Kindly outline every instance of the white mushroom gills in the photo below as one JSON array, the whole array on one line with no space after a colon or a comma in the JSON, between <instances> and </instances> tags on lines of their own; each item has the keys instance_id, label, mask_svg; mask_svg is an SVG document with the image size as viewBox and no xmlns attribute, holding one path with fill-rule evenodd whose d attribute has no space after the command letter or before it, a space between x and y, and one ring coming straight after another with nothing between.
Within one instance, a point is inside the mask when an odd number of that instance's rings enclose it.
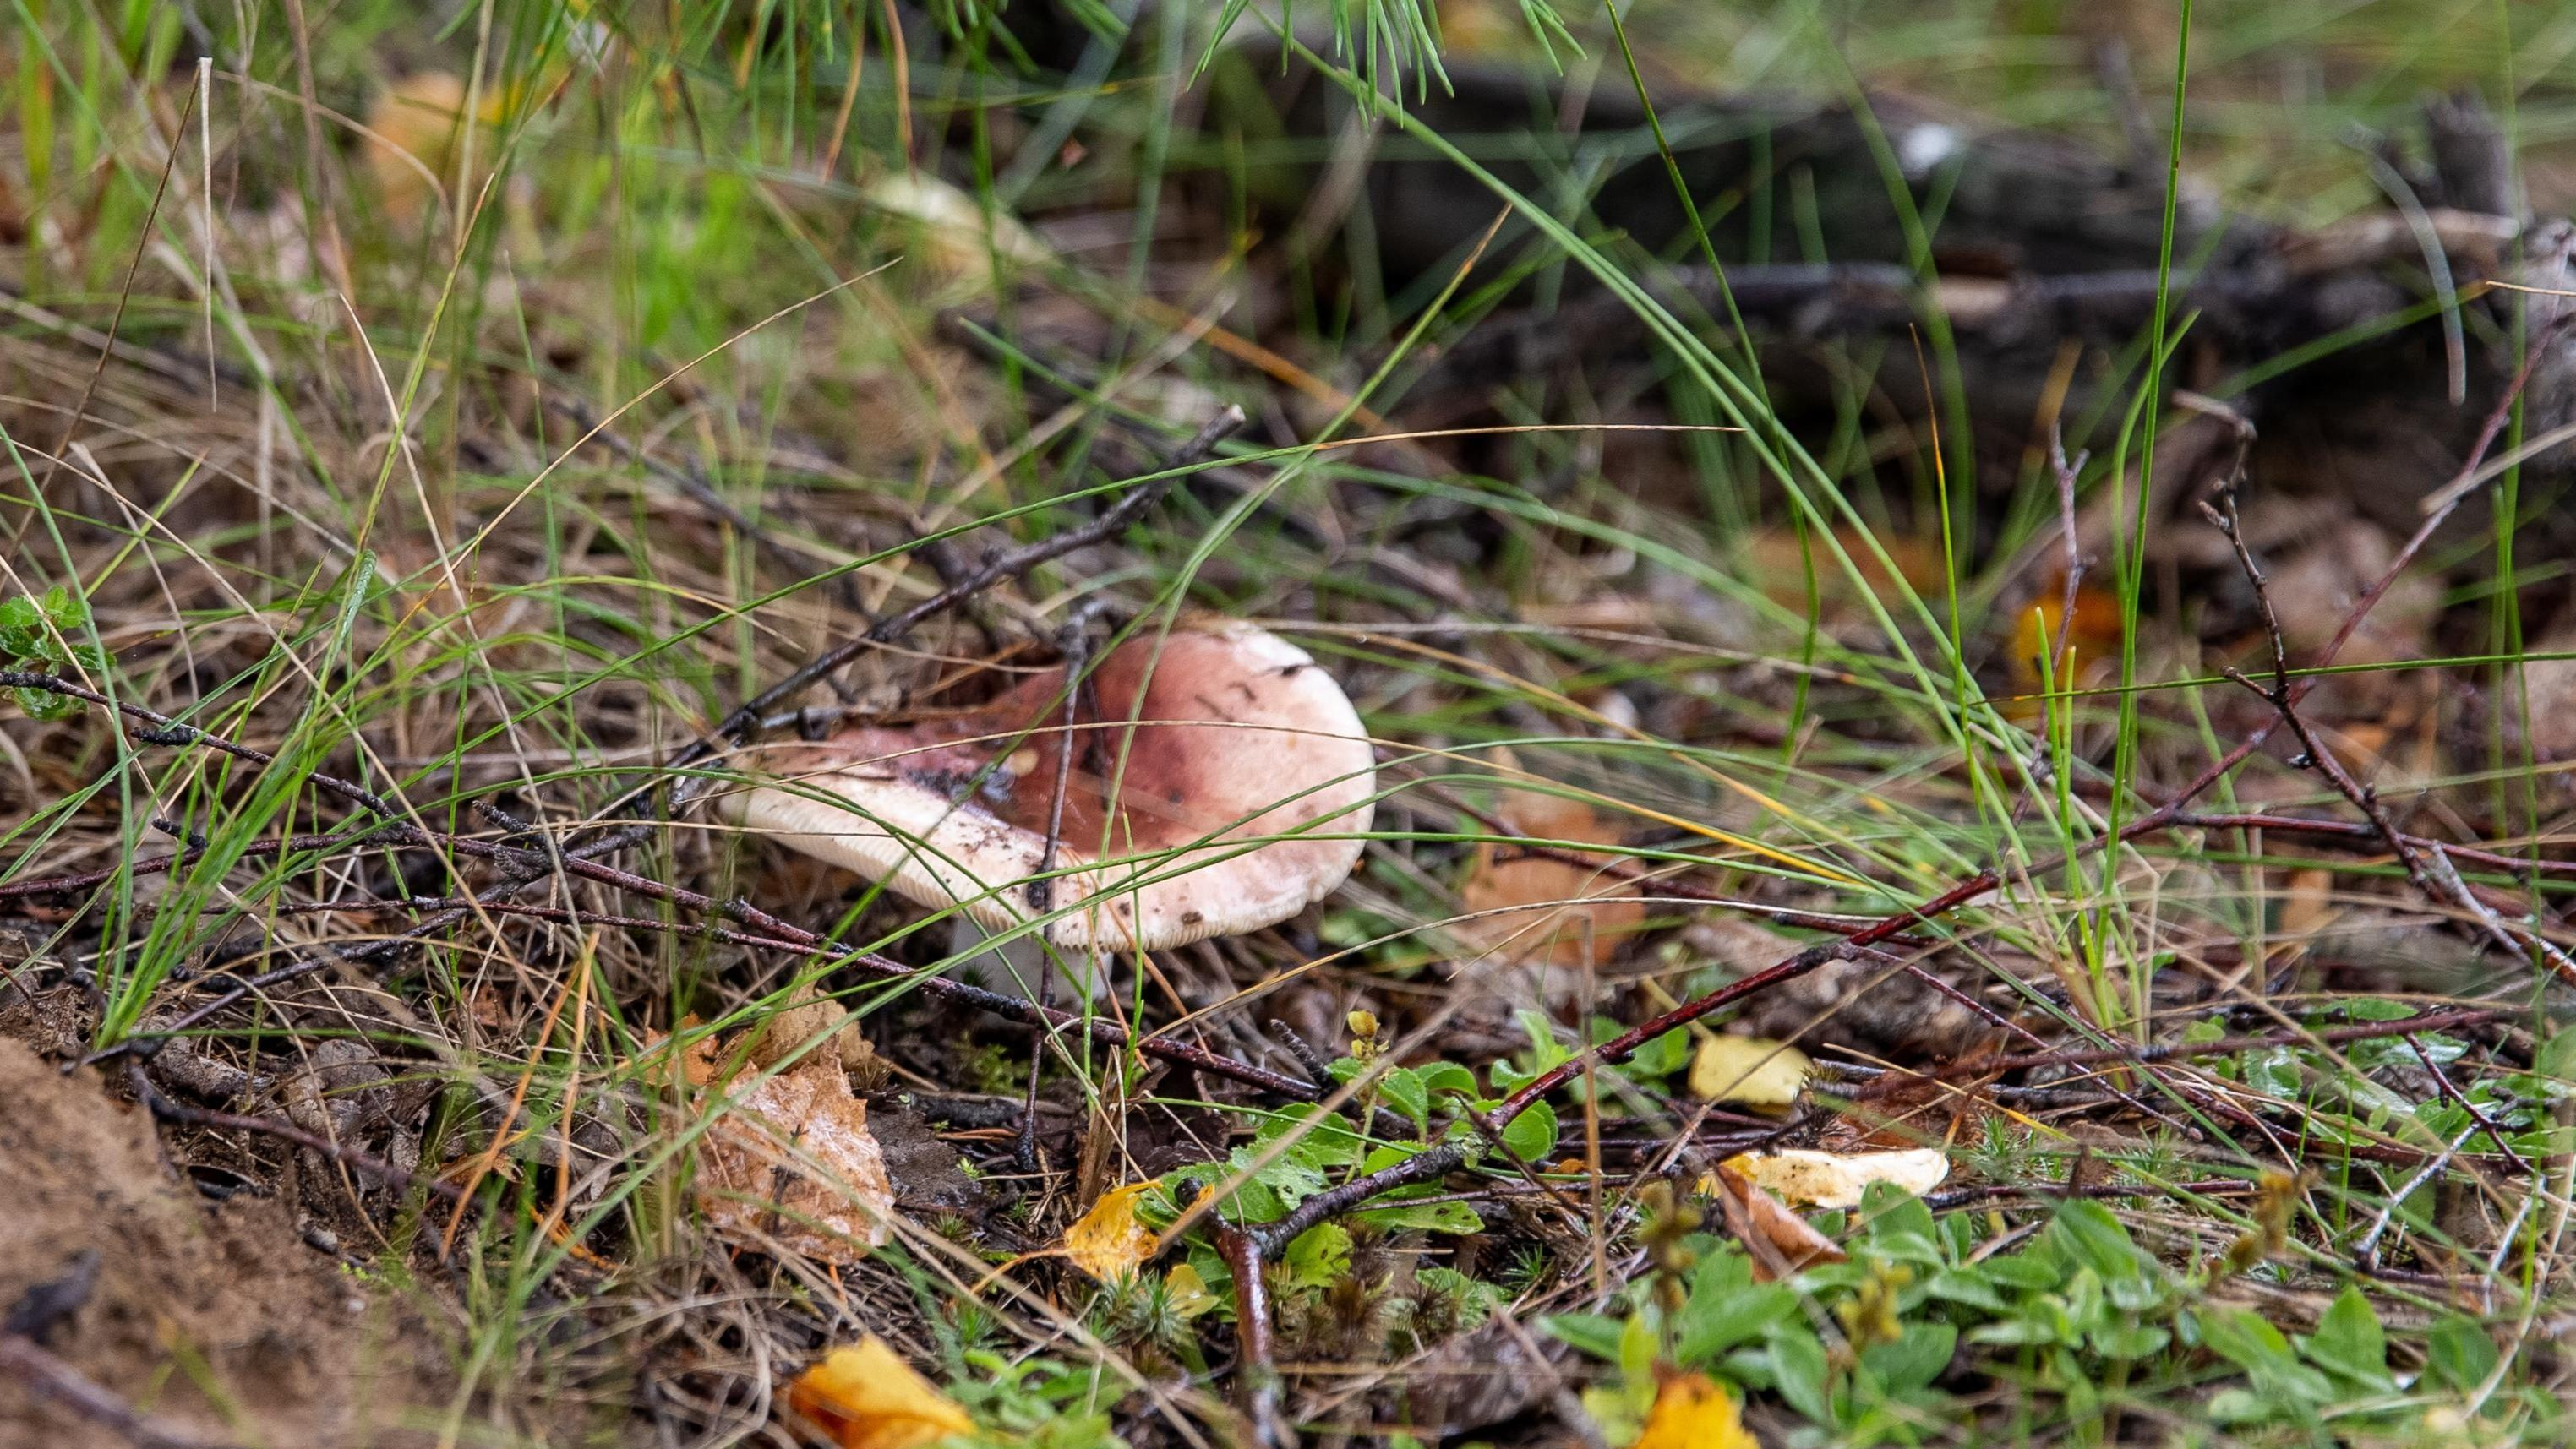
<instances>
[{"instance_id":1,"label":"white mushroom gills","mask_svg":"<svg viewBox=\"0 0 2576 1449\"><path fill-rule=\"evenodd\" d=\"M956 908L990 932L1050 917L1044 935L1056 945L1116 952L1162 949L1279 923L1333 892L1355 868L1374 809L1374 755L1354 707L1337 683L1305 651L1255 626L1228 624L1140 634L1102 655L1091 671L1070 736L1075 752L1052 877L1040 879L1065 732L1061 667L1029 676L988 705L899 727L855 725L822 742L772 745L759 752L768 778L726 798L726 811L744 828L878 882L912 902Z\"/></svg>"}]
</instances>

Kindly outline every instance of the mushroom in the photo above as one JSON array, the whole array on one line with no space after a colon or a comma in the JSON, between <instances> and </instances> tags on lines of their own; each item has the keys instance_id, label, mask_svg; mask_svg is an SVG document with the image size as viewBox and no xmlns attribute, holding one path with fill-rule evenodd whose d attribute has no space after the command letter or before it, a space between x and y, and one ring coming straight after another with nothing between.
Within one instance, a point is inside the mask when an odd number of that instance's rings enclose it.
<instances>
[{"instance_id":1,"label":"mushroom","mask_svg":"<svg viewBox=\"0 0 2576 1449\"><path fill-rule=\"evenodd\" d=\"M1115 951L1158 950L1275 924L1332 892L1355 867L1374 806L1374 755L1350 700L1305 651L1251 625L1221 624L1135 637L1104 653L1084 681L1067 731L1064 666L1030 674L988 704L899 726L855 724L820 742L770 747L771 780L727 797L734 820L789 847L856 872L919 904L958 909L987 929L1005 929L1062 910L1047 931L1055 945ZM1062 753L1069 739L1075 754L1064 785L1058 845L1048 852Z\"/></svg>"}]
</instances>

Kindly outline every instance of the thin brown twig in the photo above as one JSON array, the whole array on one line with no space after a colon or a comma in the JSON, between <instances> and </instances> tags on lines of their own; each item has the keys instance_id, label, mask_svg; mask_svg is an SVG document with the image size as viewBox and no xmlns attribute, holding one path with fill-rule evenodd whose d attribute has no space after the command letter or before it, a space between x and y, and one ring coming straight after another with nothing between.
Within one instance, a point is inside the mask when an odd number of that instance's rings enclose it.
<instances>
[{"instance_id":1,"label":"thin brown twig","mask_svg":"<svg viewBox=\"0 0 2576 1449\"><path fill-rule=\"evenodd\" d=\"M400 1191L417 1187L449 1199L462 1199L461 1191L452 1184L406 1170L367 1153L289 1124L271 1119L199 1108L172 1100L151 1084L140 1061L128 1062L129 1079L134 1090L156 1119L201 1127L243 1131L269 1136L317 1153Z\"/></svg>"},{"instance_id":2,"label":"thin brown twig","mask_svg":"<svg viewBox=\"0 0 2576 1449\"><path fill-rule=\"evenodd\" d=\"M761 934L742 933L738 944L800 950L829 957L883 980L894 980L1026 1024L1051 1029L1077 1026L1102 1045L1124 1046L1297 1100L1314 1100L1315 1086L1175 1039L1137 1035L1111 1019L1067 1013L913 968L874 953L848 952L839 943L738 900L724 900L594 861L568 849L561 856L561 873L738 922ZM157 1043L184 1034L249 996L340 964L366 962L419 943L474 913L501 904L554 867L555 855L393 821L367 828L366 835L389 842L423 844L492 860L514 876L468 900L441 904L431 917L408 930L343 950L332 949L232 983L229 988L150 1032L139 1032L82 1059L88 1065L127 1055L149 1055ZM94 690L50 675L0 670L0 686L42 689L104 706L111 702ZM274 758L191 725L185 739L246 759ZM332 776L308 776L325 791L356 801L370 792ZM179 723L140 706L119 706L121 711L158 729Z\"/></svg>"},{"instance_id":3,"label":"thin brown twig","mask_svg":"<svg viewBox=\"0 0 2576 1449\"><path fill-rule=\"evenodd\" d=\"M2270 593L2269 581L2242 533L2232 480L2219 490L2216 503L2202 502L2204 517L2226 537L2254 593L2273 661L2273 682L2267 689L2231 667L2224 674L2270 704L2301 749L2297 762L2317 771L2368 820L2374 833L2393 853L2418 891L2430 900L2464 912L2490 940L2509 954L2540 962L2571 984L2576 984L2576 962L2536 932L2515 927L2500 918L2471 892L2441 850L2421 851L2398 827L2375 790L2362 784L2299 712L2299 699L2292 687L2287 646Z\"/></svg>"},{"instance_id":4,"label":"thin brown twig","mask_svg":"<svg viewBox=\"0 0 2576 1449\"><path fill-rule=\"evenodd\" d=\"M1586 1048L1516 1090L1479 1122L1489 1136L1597 1062L1623 1062L1647 1041L1741 1000L1887 940L1918 923L1930 923L2000 887L2005 877L2000 867L1983 870L1920 903L1834 941L1810 947L1765 970L1697 998L1606 1041ZM1464 1144L1450 1143L1312 1195L1265 1231L1270 1242L1281 1242L1384 1191L1437 1178L1465 1164L1468 1154ZM2259 752L2281 720L2277 712L2159 805L2107 835L2088 840L2028 869L2035 874L2175 826L2194 800ZM2427 516L2387 566L2355 602L2315 663L2327 666L2459 503L2458 496ZM2488 418L2459 475L2472 476L2529 380L2544 340L2576 322L2575 313L2535 337L2516 376ZM2313 673L2291 684L2287 698L2294 704L2316 685ZM2127 1061L2143 1054L2124 1049L2118 1057Z\"/></svg>"},{"instance_id":5,"label":"thin brown twig","mask_svg":"<svg viewBox=\"0 0 2576 1449\"><path fill-rule=\"evenodd\" d=\"M141 859L128 864L29 880L0 883L0 899L16 899L91 890L122 876L143 876L163 873L201 858L205 849L194 847L168 855ZM239 859L251 859L310 851L330 851L372 843L381 827L368 827L353 831L318 833L250 843L242 848ZM162 821L154 821L156 828L164 828Z\"/></svg>"},{"instance_id":6,"label":"thin brown twig","mask_svg":"<svg viewBox=\"0 0 2576 1449\"><path fill-rule=\"evenodd\" d=\"M2216 1038L2204 1042L2101 1049L2068 1049L1958 1061L1906 1071L1889 1071L1841 1094L1856 1100L1883 1095L1925 1082L2038 1069L2069 1068L2211 1057L2281 1046L2338 1045L2349 1042L2452 1030L2512 1019L2523 1013L2511 1007L2465 1007L2423 1012L2389 1021Z\"/></svg>"},{"instance_id":7,"label":"thin brown twig","mask_svg":"<svg viewBox=\"0 0 2576 1449\"><path fill-rule=\"evenodd\" d=\"M2177 818L2176 825L2187 828L2230 829L2305 834L2326 837L2379 839L2378 830L2367 823L2291 816L2262 812L2212 812L2190 811ZM2576 876L2576 861L2537 860L2509 855L2489 848L2446 842L2408 833L2402 837L2417 849L2438 851L2455 859L2503 871L2560 876Z\"/></svg>"},{"instance_id":8,"label":"thin brown twig","mask_svg":"<svg viewBox=\"0 0 2576 1449\"><path fill-rule=\"evenodd\" d=\"M822 651L727 715L710 734L682 750L669 767L680 770L715 757L730 743L738 743L771 710L874 648L900 637L923 622L1066 553L1115 536L1151 508L1188 469L1212 456L1217 446L1246 423L1242 408L1230 404L1171 456L1162 476L1143 482L1088 524L997 554L953 585L879 622L857 636Z\"/></svg>"}]
</instances>

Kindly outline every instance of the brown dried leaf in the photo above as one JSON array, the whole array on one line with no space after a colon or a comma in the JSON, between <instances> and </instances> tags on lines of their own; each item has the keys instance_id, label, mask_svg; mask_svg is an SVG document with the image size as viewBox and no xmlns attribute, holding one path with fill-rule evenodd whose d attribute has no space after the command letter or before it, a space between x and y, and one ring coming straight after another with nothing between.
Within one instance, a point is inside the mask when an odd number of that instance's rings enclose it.
<instances>
[{"instance_id":1,"label":"brown dried leaf","mask_svg":"<svg viewBox=\"0 0 2576 1449\"><path fill-rule=\"evenodd\" d=\"M879 1146L868 1129L866 1104L853 1096L839 1060L817 1053L785 1071L744 1084L705 1083L701 1107L721 1112L701 1138L694 1194L716 1233L746 1246L783 1248L823 1262L851 1263L890 1240L895 1198ZM709 1052L691 1052L682 1065L693 1083L710 1073Z\"/></svg>"},{"instance_id":2,"label":"brown dried leaf","mask_svg":"<svg viewBox=\"0 0 2576 1449\"><path fill-rule=\"evenodd\" d=\"M1730 1232L1747 1246L1756 1282L1786 1278L1808 1266L1847 1261L1846 1253L1765 1189L1755 1185L1733 1167L1723 1163L1700 1185L1718 1199Z\"/></svg>"},{"instance_id":3,"label":"brown dried leaf","mask_svg":"<svg viewBox=\"0 0 2576 1449\"><path fill-rule=\"evenodd\" d=\"M859 1091L868 1092L882 1086L891 1071L887 1063L878 1056L849 1011L837 1001L808 995L810 999L772 1015L755 1033L747 1048L751 1065L766 1070L819 1038L825 1038L810 1055L839 1062Z\"/></svg>"},{"instance_id":4,"label":"brown dried leaf","mask_svg":"<svg viewBox=\"0 0 2576 1449\"><path fill-rule=\"evenodd\" d=\"M1563 858L1515 855L1510 847L1480 846L1460 895L1471 916L1457 925L1458 933L1480 949L1520 962L1568 968L1609 959L1641 927L1647 912L1634 887L1597 866ZM1537 840L1619 843L1622 827L1581 801L1531 790L1506 790L1496 811L1510 832ZM1607 863L1610 857L1585 854L1583 860Z\"/></svg>"}]
</instances>

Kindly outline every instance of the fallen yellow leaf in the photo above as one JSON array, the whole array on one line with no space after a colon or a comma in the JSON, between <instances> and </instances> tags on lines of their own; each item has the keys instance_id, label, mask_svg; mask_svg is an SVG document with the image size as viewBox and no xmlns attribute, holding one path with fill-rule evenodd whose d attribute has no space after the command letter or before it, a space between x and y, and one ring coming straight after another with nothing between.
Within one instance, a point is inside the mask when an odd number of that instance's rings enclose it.
<instances>
[{"instance_id":1,"label":"fallen yellow leaf","mask_svg":"<svg viewBox=\"0 0 2576 1449\"><path fill-rule=\"evenodd\" d=\"M726 1238L757 1248L781 1247L825 1263L851 1263L890 1240L895 1197L880 1148L867 1126L866 1104L852 1095L841 1061L818 1051L784 1072L762 1078L728 1101L702 1137L693 1192L715 1230ZM703 1051L683 1058L684 1071L712 1098L738 1085L703 1080L715 1067Z\"/></svg>"},{"instance_id":2,"label":"fallen yellow leaf","mask_svg":"<svg viewBox=\"0 0 2576 1449\"><path fill-rule=\"evenodd\" d=\"M1186 1261L1174 1266L1165 1277L1167 1300L1172 1310L1185 1320L1197 1317L1220 1305L1197 1269Z\"/></svg>"},{"instance_id":3,"label":"fallen yellow leaf","mask_svg":"<svg viewBox=\"0 0 2576 1449\"><path fill-rule=\"evenodd\" d=\"M1665 1379L1641 1434L1631 1449L1760 1449L1759 1441L1742 1423L1738 1403L1729 1391L1703 1374L1693 1372Z\"/></svg>"},{"instance_id":4,"label":"fallen yellow leaf","mask_svg":"<svg viewBox=\"0 0 2576 1449\"><path fill-rule=\"evenodd\" d=\"M1866 1187L1875 1182L1887 1182L1919 1196L1940 1184L1949 1172L1949 1160L1940 1149L1926 1148L1900 1151L1843 1154L1809 1149L1786 1149L1773 1152L1737 1155L1723 1164L1788 1203L1825 1208L1859 1207Z\"/></svg>"},{"instance_id":5,"label":"fallen yellow leaf","mask_svg":"<svg viewBox=\"0 0 2576 1449\"><path fill-rule=\"evenodd\" d=\"M1104 1282L1132 1275L1152 1252L1158 1235L1137 1217L1136 1203L1153 1188L1151 1183L1137 1183L1104 1192L1086 1213L1066 1230L1062 1246L1065 1257L1087 1274Z\"/></svg>"},{"instance_id":6,"label":"fallen yellow leaf","mask_svg":"<svg viewBox=\"0 0 2576 1449\"><path fill-rule=\"evenodd\" d=\"M944 1396L877 1336L870 1334L855 1345L836 1348L792 1383L787 1397L790 1409L828 1432L840 1449L913 1449L953 1435L973 1433L974 1424L961 1407Z\"/></svg>"},{"instance_id":7,"label":"fallen yellow leaf","mask_svg":"<svg viewBox=\"0 0 2576 1449\"><path fill-rule=\"evenodd\" d=\"M1770 1039L1719 1034L1706 1037L1699 1044L1690 1069L1689 1086L1693 1094L1708 1100L1772 1107L1793 1105L1813 1064L1797 1047Z\"/></svg>"}]
</instances>

